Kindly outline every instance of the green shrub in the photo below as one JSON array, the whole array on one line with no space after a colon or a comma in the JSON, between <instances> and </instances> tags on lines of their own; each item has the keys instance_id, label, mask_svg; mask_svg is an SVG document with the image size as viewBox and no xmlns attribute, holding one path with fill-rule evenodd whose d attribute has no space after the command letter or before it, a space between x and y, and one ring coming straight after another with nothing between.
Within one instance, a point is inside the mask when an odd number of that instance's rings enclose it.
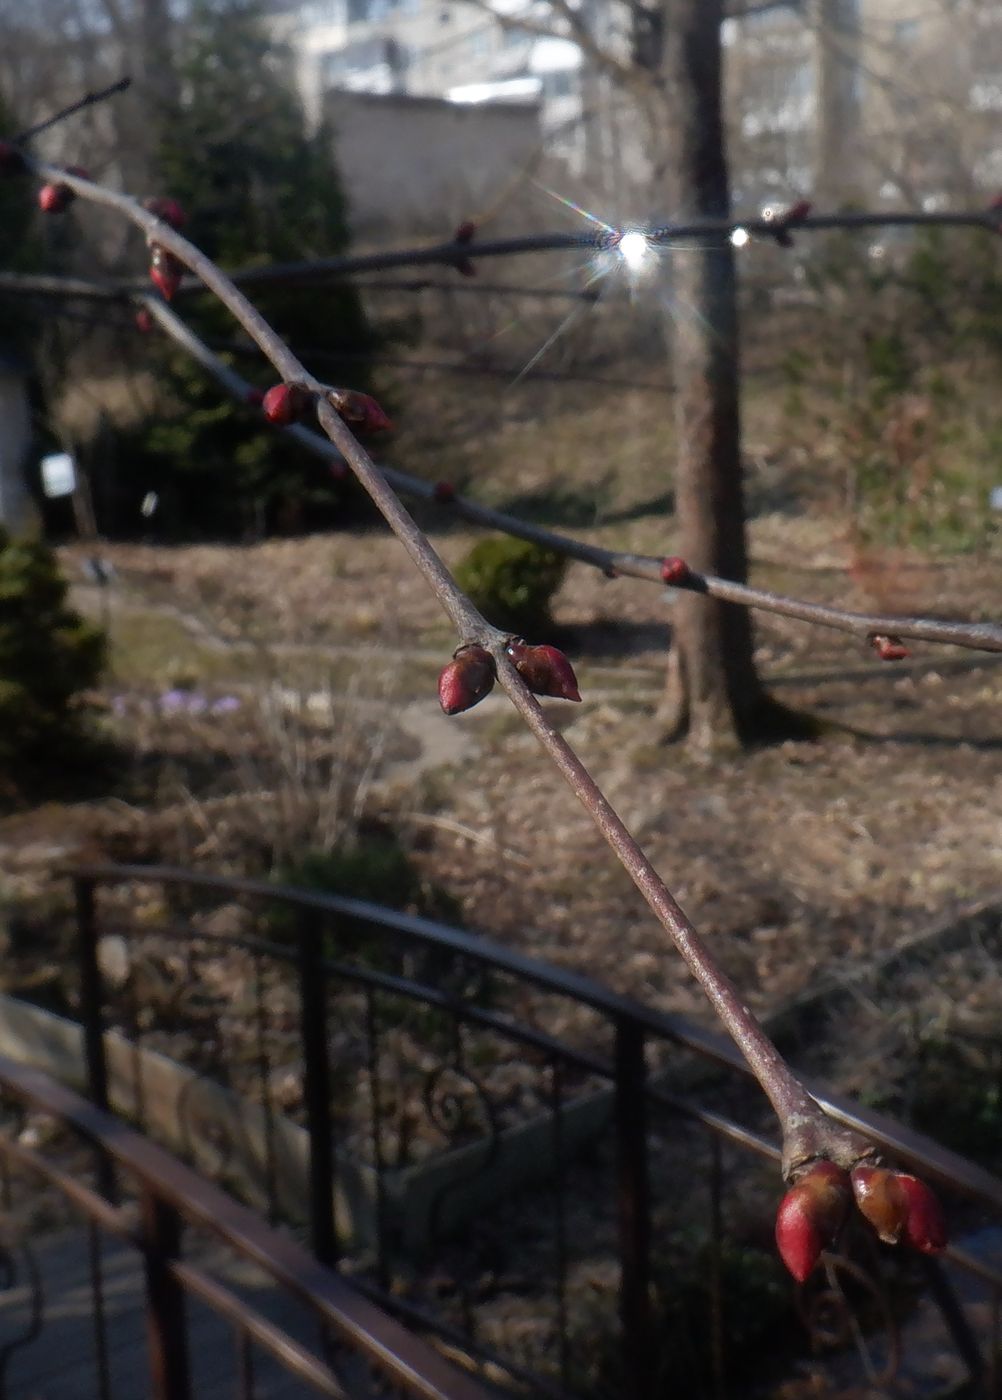
<instances>
[{"instance_id":1,"label":"green shrub","mask_svg":"<svg viewBox=\"0 0 1002 1400\"><path fill-rule=\"evenodd\" d=\"M566 562L564 557L537 544L513 538L492 538L476 543L455 571L457 582L487 619L496 626L533 638L546 630L550 623L550 603L565 574Z\"/></svg>"},{"instance_id":2,"label":"green shrub","mask_svg":"<svg viewBox=\"0 0 1002 1400\"><path fill-rule=\"evenodd\" d=\"M38 541L12 540L0 528L0 764L11 768L40 759L60 759L80 736L73 697L97 681L104 658L105 637L65 604L67 585L50 550Z\"/></svg>"},{"instance_id":3,"label":"green shrub","mask_svg":"<svg viewBox=\"0 0 1002 1400\"><path fill-rule=\"evenodd\" d=\"M461 905L447 890L422 878L410 856L391 830L370 825L349 845L330 851L307 851L296 861L273 871L277 882L301 888L364 901L454 925L461 921ZM365 967L451 990L455 995L474 997L484 1006L492 999L490 974L478 962L453 953L375 930L363 920L340 916L332 920L324 945L326 956L358 962ZM433 1040L452 1028L452 1019L433 1009L405 999L394 1005L393 1021ZM292 939L297 912L289 906L274 905L266 917L267 934L284 941Z\"/></svg>"},{"instance_id":4,"label":"green shrub","mask_svg":"<svg viewBox=\"0 0 1002 1400\"><path fill-rule=\"evenodd\" d=\"M362 831L351 843L329 851L307 850L294 862L275 869L274 876L277 882L309 890L338 895L436 919L455 922L460 912L458 903L445 891L423 879L406 850L391 831L371 827ZM276 910L271 919L273 929L283 932L292 927L287 910ZM355 921L342 919L338 923L339 934L356 932Z\"/></svg>"}]
</instances>

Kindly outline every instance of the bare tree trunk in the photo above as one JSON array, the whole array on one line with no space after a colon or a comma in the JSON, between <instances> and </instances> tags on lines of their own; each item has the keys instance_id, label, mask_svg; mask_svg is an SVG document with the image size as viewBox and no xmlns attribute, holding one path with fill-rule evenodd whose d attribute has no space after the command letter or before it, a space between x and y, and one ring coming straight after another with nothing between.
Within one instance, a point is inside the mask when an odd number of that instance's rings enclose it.
<instances>
[{"instance_id":1,"label":"bare tree trunk","mask_svg":"<svg viewBox=\"0 0 1002 1400\"><path fill-rule=\"evenodd\" d=\"M816 110L813 190L816 197L827 208L845 207L860 191L862 168L859 58L861 42L859 0L811 0L809 11L813 32L815 63Z\"/></svg>"},{"instance_id":2,"label":"bare tree trunk","mask_svg":"<svg viewBox=\"0 0 1002 1400\"><path fill-rule=\"evenodd\" d=\"M727 237L673 254L673 308L668 329L675 381L678 448L675 486L679 552L693 568L743 582L747 572L744 495L740 451L738 324L734 251ZM661 69L667 119L661 140L673 214L680 218L728 216L730 203L721 109L721 0L665 0ZM706 752L754 737L765 701L755 666L749 612L685 591L678 598L663 715L669 736L687 732L692 745Z\"/></svg>"}]
</instances>

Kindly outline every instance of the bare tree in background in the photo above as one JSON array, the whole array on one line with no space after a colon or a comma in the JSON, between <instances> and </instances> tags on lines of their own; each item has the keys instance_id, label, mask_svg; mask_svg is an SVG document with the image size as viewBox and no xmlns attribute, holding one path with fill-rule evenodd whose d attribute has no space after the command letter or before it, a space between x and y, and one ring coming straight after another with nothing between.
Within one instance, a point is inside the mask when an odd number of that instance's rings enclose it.
<instances>
[{"instance_id":1,"label":"bare tree in background","mask_svg":"<svg viewBox=\"0 0 1002 1400\"><path fill-rule=\"evenodd\" d=\"M833 209L843 207L860 193L862 124L860 67L861 43L859 0L809 0L808 16L813 32L815 63L814 83L816 107L812 192L819 203Z\"/></svg>"},{"instance_id":2,"label":"bare tree in background","mask_svg":"<svg viewBox=\"0 0 1002 1400\"><path fill-rule=\"evenodd\" d=\"M631 0L617 9L619 23L605 26L601 41L587 23L591 10L575 8L564 0L547 0L535 17L497 15L500 23L540 33L558 32L579 42L585 65L605 75L629 97L637 114L634 140L650 164L649 204L676 217L728 217L731 208L723 125L721 26L725 15L723 0ZM696 569L744 582L748 571L740 440L738 325L734 252L725 235L708 237L671 255L672 312L666 331L674 366L677 431L675 549ZM747 615L709 598L687 593L677 604L662 717L668 737L687 736L691 745L703 753L798 729L798 721L765 696L755 665L753 635ZM470 0L492 11L490 0Z\"/></svg>"}]
</instances>

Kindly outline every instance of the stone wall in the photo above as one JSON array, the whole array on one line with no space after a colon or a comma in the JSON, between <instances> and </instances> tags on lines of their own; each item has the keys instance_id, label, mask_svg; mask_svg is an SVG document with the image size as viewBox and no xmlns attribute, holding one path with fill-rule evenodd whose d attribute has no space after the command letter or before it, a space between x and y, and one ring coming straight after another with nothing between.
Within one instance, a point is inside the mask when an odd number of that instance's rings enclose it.
<instances>
[{"instance_id":1,"label":"stone wall","mask_svg":"<svg viewBox=\"0 0 1002 1400\"><path fill-rule=\"evenodd\" d=\"M461 219L476 218L495 205L539 160L542 154L538 107L511 103L460 104L434 98L332 91L326 96L325 117L333 133L337 162L349 202L352 228L356 239L384 242L413 237L446 238Z\"/></svg>"}]
</instances>

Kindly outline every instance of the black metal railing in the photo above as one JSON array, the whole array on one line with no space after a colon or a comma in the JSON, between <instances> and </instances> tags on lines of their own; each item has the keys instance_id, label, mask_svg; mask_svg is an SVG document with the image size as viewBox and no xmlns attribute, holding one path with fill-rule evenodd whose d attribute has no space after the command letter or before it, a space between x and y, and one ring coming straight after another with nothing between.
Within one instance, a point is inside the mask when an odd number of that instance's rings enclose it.
<instances>
[{"instance_id":1,"label":"black metal railing","mask_svg":"<svg viewBox=\"0 0 1002 1400\"><path fill-rule=\"evenodd\" d=\"M835 1373L871 1377L909 1367L909 1322L916 1297L930 1298L961 1378L994 1396L1002 1276L991 1262L955 1248L944 1265L877 1246L862 1229L852 1232L805 1290L793 1290L774 1257L770 1227L779 1189L770 1121L733 1045L716 1034L470 933L347 898L157 867L85 867L75 872L79 932L80 1008L89 1091L97 1103L128 1114L276 1219L301 1220L316 1258L351 1269L356 1284L403 1320L448 1344L511 1393L643 1399L669 1390L718 1398L745 1391L754 1367L789 1368L821 1348ZM1002 1181L918 1134L814 1086L826 1109L944 1190L960 1233L1002 1220ZM956 1289L977 1289L993 1325L976 1336Z\"/></svg>"},{"instance_id":2,"label":"black metal railing","mask_svg":"<svg viewBox=\"0 0 1002 1400\"><path fill-rule=\"evenodd\" d=\"M320 1394L340 1400L383 1393L371 1377L397 1393L426 1400L487 1400L487 1392L334 1273L317 1265L308 1252L141 1135L46 1075L0 1057L0 1173L5 1226L0 1258L6 1288L0 1292L0 1396L88 1394L102 1400L148 1394L152 1400L187 1400L194 1395L235 1394L244 1400L297 1383L296 1394ZM53 1231L54 1221L68 1205L82 1224L75 1232ZM108 1240L124 1243L124 1251L109 1253ZM229 1339L235 1346L218 1364Z\"/></svg>"}]
</instances>

